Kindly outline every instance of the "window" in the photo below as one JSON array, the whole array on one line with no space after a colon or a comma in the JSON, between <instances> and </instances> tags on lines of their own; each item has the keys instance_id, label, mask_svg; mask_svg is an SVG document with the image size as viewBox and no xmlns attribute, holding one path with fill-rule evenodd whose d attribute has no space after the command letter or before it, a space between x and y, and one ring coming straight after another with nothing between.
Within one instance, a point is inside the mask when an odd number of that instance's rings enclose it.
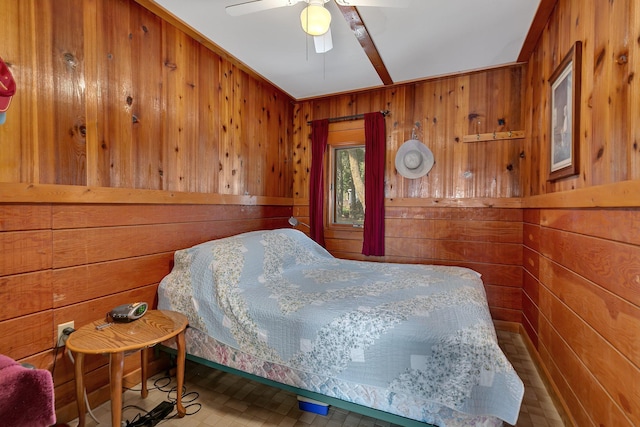
<instances>
[{"instance_id":1,"label":"window","mask_svg":"<svg viewBox=\"0 0 640 427\"><path fill-rule=\"evenodd\" d=\"M351 147L338 147L332 148L333 166L332 201L333 203L332 222L336 224L349 224L353 226L362 226L364 223L364 208L365 204L364 179L365 164L364 160L365 146L353 146Z\"/></svg>"},{"instance_id":2,"label":"window","mask_svg":"<svg viewBox=\"0 0 640 427\"><path fill-rule=\"evenodd\" d=\"M329 128L328 143L327 176L328 199L326 204L328 223L328 227L354 227L361 228L364 223L365 199L365 154L364 127L362 121L357 122L339 123L331 124Z\"/></svg>"}]
</instances>

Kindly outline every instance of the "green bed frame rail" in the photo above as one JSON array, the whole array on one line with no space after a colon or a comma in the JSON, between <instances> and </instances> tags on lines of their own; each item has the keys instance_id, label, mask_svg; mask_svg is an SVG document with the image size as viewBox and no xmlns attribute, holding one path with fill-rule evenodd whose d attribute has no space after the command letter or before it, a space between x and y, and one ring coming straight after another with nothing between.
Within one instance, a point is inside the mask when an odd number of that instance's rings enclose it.
<instances>
[{"instance_id":1,"label":"green bed frame rail","mask_svg":"<svg viewBox=\"0 0 640 427\"><path fill-rule=\"evenodd\" d=\"M388 422L404 427L438 427L433 425L368 407L299 388L271 380L242 371L210 361L194 355L187 354L187 359L200 364L258 382L294 393L297 395L312 399L333 406L369 417ZM177 356L177 350L160 344L157 348L174 356Z\"/></svg>"}]
</instances>

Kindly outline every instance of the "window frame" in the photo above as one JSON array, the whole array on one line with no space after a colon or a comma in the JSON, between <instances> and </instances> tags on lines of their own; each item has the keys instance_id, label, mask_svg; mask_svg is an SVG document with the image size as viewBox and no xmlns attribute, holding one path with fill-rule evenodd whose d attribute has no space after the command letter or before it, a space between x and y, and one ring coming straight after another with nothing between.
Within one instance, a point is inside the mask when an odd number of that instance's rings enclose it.
<instances>
[{"instance_id":1,"label":"window frame","mask_svg":"<svg viewBox=\"0 0 640 427\"><path fill-rule=\"evenodd\" d=\"M365 139L364 120L359 120L355 121L330 123L327 144L327 158L325 164L325 201L324 224L326 229L337 231L356 231L362 233L363 229L363 225L337 223L334 221L335 203L335 150L340 148L357 147L365 148Z\"/></svg>"}]
</instances>

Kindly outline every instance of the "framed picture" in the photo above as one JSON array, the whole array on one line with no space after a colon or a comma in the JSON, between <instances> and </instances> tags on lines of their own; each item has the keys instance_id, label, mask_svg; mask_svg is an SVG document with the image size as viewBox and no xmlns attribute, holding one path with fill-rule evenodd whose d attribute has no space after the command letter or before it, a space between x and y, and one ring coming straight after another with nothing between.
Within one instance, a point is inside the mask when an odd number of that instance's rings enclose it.
<instances>
[{"instance_id":1,"label":"framed picture","mask_svg":"<svg viewBox=\"0 0 640 427\"><path fill-rule=\"evenodd\" d=\"M581 61L581 42L577 41L554 71L549 80L550 84L550 95L551 103L550 118L551 128L550 151L549 156L550 160L549 181L555 180L579 174L579 148L580 114Z\"/></svg>"}]
</instances>

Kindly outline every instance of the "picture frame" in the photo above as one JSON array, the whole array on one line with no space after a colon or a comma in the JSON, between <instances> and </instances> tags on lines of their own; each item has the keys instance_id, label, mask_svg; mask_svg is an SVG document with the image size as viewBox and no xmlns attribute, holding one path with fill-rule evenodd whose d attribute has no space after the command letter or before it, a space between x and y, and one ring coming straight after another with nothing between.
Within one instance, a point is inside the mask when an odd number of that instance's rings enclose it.
<instances>
[{"instance_id":1,"label":"picture frame","mask_svg":"<svg viewBox=\"0 0 640 427\"><path fill-rule=\"evenodd\" d=\"M549 157L550 164L548 181L552 181L572 176L579 174L580 168L579 146L580 136L581 77L582 47L581 41L576 41L559 65L550 76L549 85L551 105L549 114L550 132Z\"/></svg>"}]
</instances>

